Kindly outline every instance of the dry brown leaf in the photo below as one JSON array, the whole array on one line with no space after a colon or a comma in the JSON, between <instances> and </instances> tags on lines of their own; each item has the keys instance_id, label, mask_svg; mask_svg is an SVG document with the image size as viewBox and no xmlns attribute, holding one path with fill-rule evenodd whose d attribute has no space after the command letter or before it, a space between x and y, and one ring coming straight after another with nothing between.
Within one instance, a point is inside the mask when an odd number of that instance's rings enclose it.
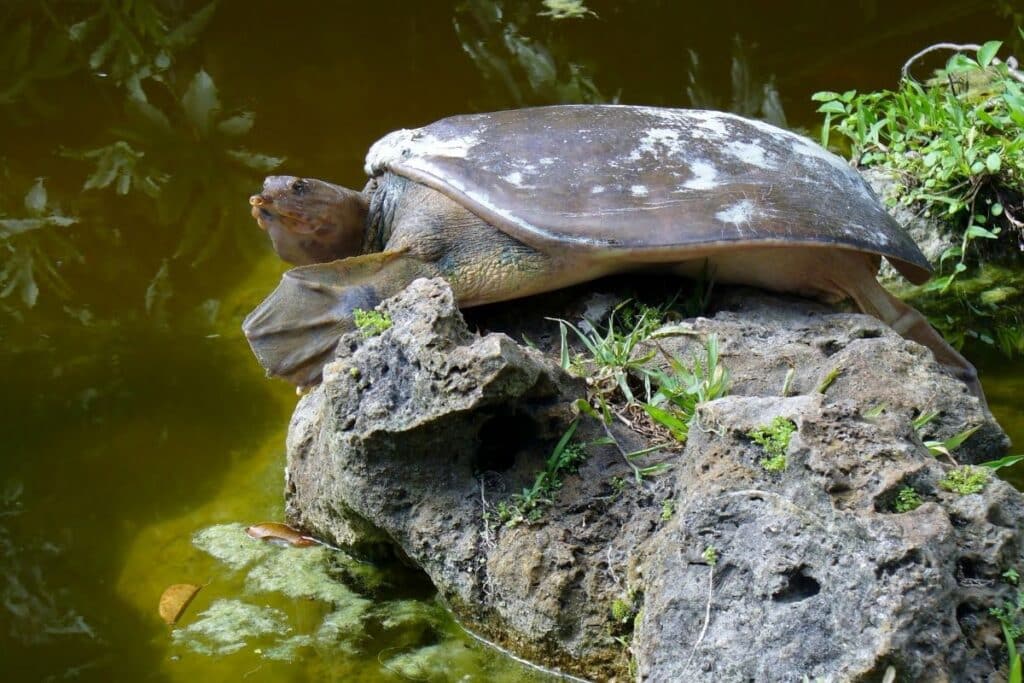
<instances>
[{"instance_id":1,"label":"dry brown leaf","mask_svg":"<svg viewBox=\"0 0 1024 683\"><path fill-rule=\"evenodd\" d=\"M183 583L170 585L164 590L159 602L159 613L161 617L167 624L172 625L177 622L200 589L200 585Z\"/></svg>"},{"instance_id":2,"label":"dry brown leaf","mask_svg":"<svg viewBox=\"0 0 1024 683\"><path fill-rule=\"evenodd\" d=\"M299 531L285 524L272 522L267 522L247 527L246 532L250 537L272 543L283 543L298 547L304 547L320 543L316 539L305 535Z\"/></svg>"}]
</instances>

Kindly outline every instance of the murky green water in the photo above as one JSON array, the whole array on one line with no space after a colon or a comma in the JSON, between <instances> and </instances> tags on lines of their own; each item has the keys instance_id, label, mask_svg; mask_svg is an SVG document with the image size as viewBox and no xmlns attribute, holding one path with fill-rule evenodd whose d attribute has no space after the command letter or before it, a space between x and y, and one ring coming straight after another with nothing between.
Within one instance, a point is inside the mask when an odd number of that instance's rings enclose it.
<instances>
[{"instance_id":1,"label":"murky green water","mask_svg":"<svg viewBox=\"0 0 1024 683\"><path fill-rule=\"evenodd\" d=\"M229 0L210 5L186 0L6 1L0 7L0 218L12 219L0 234L0 423L3 435L0 477L0 656L6 680L275 680L521 680L525 674L508 659L472 644L432 609L429 587L391 569L369 595L359 634L306 643L291 660L265 656L287 636L259 636L235 654L203 655L177 641L155 611L162 588L174 582L207 583L181 625L186 626L222 598L278 610L291 635L312 633L330 610L324 604L261 587L192 544L194 534L213 525L280 518L284 435L294 397L288 386L264 380L237 329L242 316L272 287L282 269L248 215L247 196L279 161L281 170L361 186L364 150L381 134L459 112L582 99L683 106L718 106L810 128L815 122L809 95L816 90L891 87L907 54L938 40L975 41L1012 37L1013 3L952 0L890 4L864 0L825 10L819 2L591 2L597 16L557 22L539 15L541 2L311 3ZM993 409L1018 443L1024 443L1024 414L1016 401L1024 386L1024 365L990 357L981 364ZM398 623L373 609L413 598L430 613ZM396 655L425 654L430 666L404 670Z\"/></svg>"}]
</instances>

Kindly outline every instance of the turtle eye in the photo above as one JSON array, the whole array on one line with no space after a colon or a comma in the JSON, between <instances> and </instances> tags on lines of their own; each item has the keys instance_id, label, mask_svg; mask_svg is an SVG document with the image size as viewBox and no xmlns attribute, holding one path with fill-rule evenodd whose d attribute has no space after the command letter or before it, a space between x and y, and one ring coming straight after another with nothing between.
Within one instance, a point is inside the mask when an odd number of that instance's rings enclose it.
<instances>
[{"instance_id":1,"label":"turtle eye","mask_svg":"<svg viewBox=\"0 0 1024 683\"><path fill-rule=\"evenodd\" d=\"M304 195L308 190L308 183L303 179L297 179L292 183L291 188L294 195L300 196Z\"/></svg>"}]
</instances>

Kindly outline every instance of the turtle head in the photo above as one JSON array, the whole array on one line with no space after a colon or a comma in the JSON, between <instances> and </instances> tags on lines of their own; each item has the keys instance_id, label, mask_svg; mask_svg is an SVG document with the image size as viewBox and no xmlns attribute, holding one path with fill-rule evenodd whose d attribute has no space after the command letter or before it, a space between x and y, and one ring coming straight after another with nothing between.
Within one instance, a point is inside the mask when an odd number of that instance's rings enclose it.
<instances>
[{"instance_id":1,"label":"turtle head","mask_svg":"<svg viewBox=\"0 0 1024 683\"><path fill-rule=\"evenodd\" d=\"M298 265L327 262L361 253L368 203L361 193L317 179L286 176L271 176L266 178L261 192L250 197L253 218L268 234L278 255L286 261Z\"/></svg>"}]
</instances>

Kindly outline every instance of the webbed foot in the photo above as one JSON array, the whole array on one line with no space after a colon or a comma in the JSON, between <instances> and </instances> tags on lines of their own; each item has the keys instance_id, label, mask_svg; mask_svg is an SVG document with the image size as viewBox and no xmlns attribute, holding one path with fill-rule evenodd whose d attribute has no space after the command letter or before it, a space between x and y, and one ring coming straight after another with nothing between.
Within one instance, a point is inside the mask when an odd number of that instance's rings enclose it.
<instances>
[{"instance_id":1,"label":"webbed foot","mask_svg":"<svg viewBox=\"0 0 1024 683\"><path fill-rule=\"evenodd\" d=\"M384 299L396 293L417 277L436 274L424 264L396 251L363 255L327 263L299 267L286 272L277 288L245 318L242 328L256 357L269 375L281 377L301 388L312 386L321 381L323 366L334 358L338 341L343 334L354 330L353 313L355 309L371 310Z\"/></svg>"}]
</instances>

